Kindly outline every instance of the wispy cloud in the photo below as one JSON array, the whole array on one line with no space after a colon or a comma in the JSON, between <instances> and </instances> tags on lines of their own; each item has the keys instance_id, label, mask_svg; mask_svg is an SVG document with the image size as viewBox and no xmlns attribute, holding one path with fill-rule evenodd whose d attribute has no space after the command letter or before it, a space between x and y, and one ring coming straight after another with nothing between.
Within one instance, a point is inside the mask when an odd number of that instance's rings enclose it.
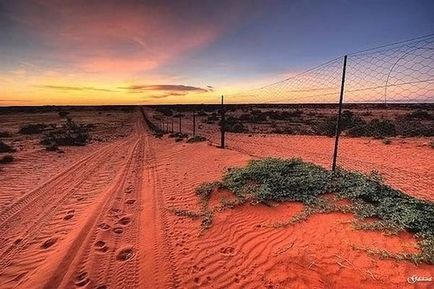
<instances>
[{"instance_id":1,"label":"wispy cloud","mask_svg":"<svg viewBox=\"0 0 434 289\"><path fill-rule=\"evenodd\" d=\"M185 93L180 93L173 92L169 93L164 93L158 94L148 95L145 97L142 98L149 99L160 99L169 97L174 96L184 96L187 94Z\"/></svg>"},{"instance_id":2,"label":"wispy cloud","mask_svg":"<svg viewBox=\"0 0 434 289\"><path fill-rule=\"evenodd\" d=\"M53 89L57 90L70 91L92 91L111 92L118 92L115 90L108 89L104 88L100 88L87 86L68 86L50 85L39 85L35 87Z\"/></svg>"},{"instance_id":3,"label":"wispy cloud","mask_svg":"<svg viewBox=\"0 0 434 289\"><path fill-rule=\"evenodd\" d=\"M34 45L39 45L49 52L47 58L57 63L83 72L96 73L130 75L159 68L162 65L170 63L179 57L195 49L205 47L210 44L223 34L237 18L225 15L226 21L217 18L217 14L204 12L214 9L224 10L220 5L199 5L194 9L190 9L188 5L170 1L166 3L129 0L122 1L112 0L101 1L85 0L66 1L50 0L17 0L15 4L7 4L20 21L23 32L32 33ZM243 10L239 9L236 15Z\"/></svg>"},{"instance_id":4,"label":"wispy cloud","mask_svg":"<svg viewBox=\"0 0 434 289\"><path fill-rule=\"evenodd\" d=\"M20 103L30 103L34 101L32 100L16 99L0 99L0 103L4 102L7 103L19 102Z\"/></svg>"},{"instance_id":5,"label":"wispy cloud","mask_svg":"<svg viewBox=\"0 0 434 289\"><path fill-rule=\"evenodd\" d=\"M205 88L198 87L185 85L131 85L129 86L123 87L119 87L119 89L122 89L127 91L131 93L134 93L150 91L155 91L176 92L182 94L186 94L191 92L198 93L204 93L212 91L209 87Z\"/></svg>"}]
</instances>

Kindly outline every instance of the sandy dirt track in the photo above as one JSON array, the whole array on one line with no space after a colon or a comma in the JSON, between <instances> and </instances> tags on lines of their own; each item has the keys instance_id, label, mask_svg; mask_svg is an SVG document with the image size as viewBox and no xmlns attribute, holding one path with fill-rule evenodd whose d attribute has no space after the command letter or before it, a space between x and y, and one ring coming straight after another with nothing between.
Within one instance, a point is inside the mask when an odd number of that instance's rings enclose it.
<instances>
[{"instance_id":1,"label":"sandy dirt track","mask_svg":"<svg viewBox=\"0 0 434 289\"><path fill-rule=\"evenodd\" d=\"M286 228L272 228L273 223L287 220L302 209L302 205L294 203L273 207L247 205L237 209L224 211L215 215L213 227L205 231L200 230L200 221L176 216L170 209L196 210L200 207L194 190L201 182L219 179L225 168L244 165L253 156L237 151L219 149L206 143L192 144L176 143L171 139L157 139L151 136L138 113L134 120L134 129L130 135L90 149L78 148L84 153L76 154L77 158L33 186L29 183L17 184L17 176L8 179L6 170L0 193L0 288L257 288L431 288L429 283L414 285L408 284L406 279L412 275L433 276L433 266L417 265L403 261L382 260L356 248L386 249L393 252L415 252L415 241L411 235L387 236L377 232L354 231L351 226L352 216L341 214L315 215L305 222ZM218 204L221 196L214 196L211 203Z\"/></svg>"}]
</instances>

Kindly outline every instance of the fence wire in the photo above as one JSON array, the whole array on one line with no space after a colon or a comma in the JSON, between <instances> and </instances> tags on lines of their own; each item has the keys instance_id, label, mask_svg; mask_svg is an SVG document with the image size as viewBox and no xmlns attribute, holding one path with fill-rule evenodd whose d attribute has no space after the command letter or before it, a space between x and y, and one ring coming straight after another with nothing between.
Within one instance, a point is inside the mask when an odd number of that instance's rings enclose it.
<instances>
[{"instance_id":1,"label":"fence wire","mask_svg":"<svg viewBox=\"0 0 434 289\"><path fill-rule=\"evenodd\" d=\"M225 141L227 147L257 157L299 157L330 169L335 156L338 166L367 173L378 170L389 184L408 193L427 199L434 200L431 189L434 184L434 150L434 34L367 50L347 55L343 96L340 103L340 94L343 76L344 57L337 58L269 85L225 96L226 101L246 104L226 105L222 108L219 104L209 105L157 106L151 112L154 122L171 137L177 141L182 141L193 134L203 136L216 145L221 143L221 129L226 130ZM338 134L340 138L335 155L334 151ZM222 123L222 110L226 114ZM339 131L337 123L340 118Z\"/></svg>"}]
</instances>

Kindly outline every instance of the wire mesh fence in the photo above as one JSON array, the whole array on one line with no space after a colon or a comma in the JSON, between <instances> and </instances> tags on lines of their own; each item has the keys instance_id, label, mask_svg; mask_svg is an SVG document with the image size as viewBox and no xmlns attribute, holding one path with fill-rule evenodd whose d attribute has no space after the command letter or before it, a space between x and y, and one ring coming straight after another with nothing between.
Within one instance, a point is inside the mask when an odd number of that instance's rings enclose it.
<instances>
[{"instance_id":1,"label":"wire mesh fence","mask_svg":"<svg viewBox=\"0 0 434 289\"><path fill-rule=\"evenodd\" d=\"M434 34L410 40L362 51L337 58L273 84L235 94L224 96L227 101L246 104L226 105L193 105L163 106L154 107L152 117L162 130L179 142L188 136L201 135L220 147L224 140L226 147L258 157L299 157L331 169L335 160L338 167L364 172L379 171L389 184L419 197L434 200L430 190L434 183L434 82ZM222 139L221 130L227 133Z\"/></svg>"}]
</instances>

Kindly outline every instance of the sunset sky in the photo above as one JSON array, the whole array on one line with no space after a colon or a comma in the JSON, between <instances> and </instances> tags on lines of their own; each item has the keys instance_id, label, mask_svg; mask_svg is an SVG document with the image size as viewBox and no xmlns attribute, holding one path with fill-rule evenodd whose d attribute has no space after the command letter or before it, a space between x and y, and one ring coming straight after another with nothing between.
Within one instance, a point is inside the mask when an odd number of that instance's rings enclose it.
<instances>
[{"instance_id":1,"label":"sunset sky","mask_svg":"<svg viewBox=\"0 0 434 289\"><path fill-rule=\"evenodd\" d=\"M91 104L212 103L216 103L220 94L231 94L273 82L349 52L432 33L434 29L434 0L403 1L352 1L346 0L318 1L311 0L297 1L250 1L244 0L224 1L180 1L48 0L0 0L0 105ZM238 102L236 97L229 102Z\"/></svg>"}]
</instances>

